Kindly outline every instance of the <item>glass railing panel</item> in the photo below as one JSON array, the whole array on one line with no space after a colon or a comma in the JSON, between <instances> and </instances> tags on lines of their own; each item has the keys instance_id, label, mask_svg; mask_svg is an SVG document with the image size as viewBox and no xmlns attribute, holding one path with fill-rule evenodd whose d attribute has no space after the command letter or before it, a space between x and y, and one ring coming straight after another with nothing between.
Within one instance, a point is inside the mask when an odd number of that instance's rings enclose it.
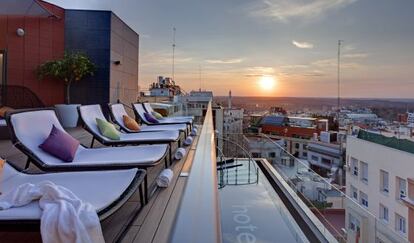
<instances>
[{"instance_id":1,"label":"glass railing panel","mask_svg":"<svg viewBox=\"0 0 414 243\"><path fill-rule=\"evenodd\" d=\"M346 194L345 186L340 187L335 179L321 176L311 168L309 162L305 159L298 159L286 150L285 143L283 140L272 138L265 134L253 135L255 142L245 144L246 149L258 157L267 159L286 182L287 184L296 195L296 199L300 201L309 208L313 215L311 215L319 220L315 221L322 233L330 234L336 238L338 242L408 242L407 236L397 233L393 228L394 224L391 222L387 224L384 221L377 218L364 206ZM240 134L233 134L228 137L238 138ZM248 141L248 135L244 134L244 141ZM243 140L237 139L238 142Z\"/></svg>"}]
</instances>

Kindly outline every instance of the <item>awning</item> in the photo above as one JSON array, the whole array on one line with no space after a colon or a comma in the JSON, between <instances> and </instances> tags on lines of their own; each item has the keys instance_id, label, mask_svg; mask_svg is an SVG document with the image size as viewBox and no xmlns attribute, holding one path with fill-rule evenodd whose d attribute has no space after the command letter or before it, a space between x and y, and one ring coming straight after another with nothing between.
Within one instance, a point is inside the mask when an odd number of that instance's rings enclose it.
<instances>
[{"instance_id":1,"label":"awning","mask_svg":"<svg viewBox=\"0 0 414 243\"><path fill-rule=\"evenodd\" d=\"M57 16L53 13L43 6L41 2L36 0L0 0L0 15L11 15L26 16L55 17L59 18L59 16Z\"/></svg>"}]
</instances>

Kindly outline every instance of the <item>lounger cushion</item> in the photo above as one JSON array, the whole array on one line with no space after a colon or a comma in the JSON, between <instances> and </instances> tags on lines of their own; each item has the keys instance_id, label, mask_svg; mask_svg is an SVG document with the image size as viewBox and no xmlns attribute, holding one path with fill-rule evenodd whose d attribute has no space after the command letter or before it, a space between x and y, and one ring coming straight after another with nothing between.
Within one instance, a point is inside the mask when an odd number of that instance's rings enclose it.
<instances>
[{"instance_id":1,"label":"lounger cushion","mask_svg":"<svg viewBox=\"0 0 414 243\"><path fill-rule=\"evenodd\" d=\"M157 119L162 119L163 117L161 114L155 111L153 111L151 112L153 116Z\"/></svg>"},{"instance_id":2,"label":"lounger cushion","mask_svg":"<svg viewBox=\"0 0 414 243\"><path fill-rule=\"evenodd\" d=\"M156 123L156 124L160 122L152 115L148 113L144 113L144 115L147 121L151 123Z\"/></svg>"},{"instance_id":3,"label":"lounger cushion","mask_svg":"<svg viewBox=\"0 0 414 243\"><path fill-rule=\"evenodd\" d=\"M0 118L5 118L5 113L8 112L12 111L15 109L5 106L4 106L0 108Z\"/></svg>"},{"instance_id":4,"label":"lounger cushion","mask_svg":"<svg viewBox=\"0 0 414 243\"><path fill-rule=\"evenodd\" d=\"M80 143L70 135L58 129L53 125L51 131L49 135L46 139L39 147L46 152L66 162L72 162L74 158Z\"/></svg>"},{"instance_id":5,"label":"lounger cushion","mask_svg":"<svg viewBox=\"0 0 414 243\"><path fill-rule=\"evenodd\" d=\"M31 183L35 184L47 180L64 187L70 190L82 200L91 204L98 212L106 208L121 197L133 180L138 170L136 169L109 171L81 172L73 172L57 173L30 175L18 172L7 163L4 170L2 186L2 192L5 193L12 190L19 185L26 183ZM0 210L0 220L39 220L42 213L37 200L25 206L4 210Z\"/></svg>"},{"instance_id":6,"label":"lounger cushion","mask_svg":"<svg viewBox=\"0 0 414 243\"><path fill-rule=\"evenodd\" d=\"M124 124L129 130L138 132L139 130L140 132L140 127L138 123L132 118L127 115L123 115L123 122Z\"/></svg>"},{"instance_id":7,"label":"lounger cushion","mask_svg":"<svg viewBox=\"0 0 414 243\"><path fill-rule=\"evenodd\" d=\"M97 118L96 117L96 122L100 131L102 135L110 139L115 140L120 140L120 132L116 129L114 125L104 120Z\"/></svg>"}]
</instances>

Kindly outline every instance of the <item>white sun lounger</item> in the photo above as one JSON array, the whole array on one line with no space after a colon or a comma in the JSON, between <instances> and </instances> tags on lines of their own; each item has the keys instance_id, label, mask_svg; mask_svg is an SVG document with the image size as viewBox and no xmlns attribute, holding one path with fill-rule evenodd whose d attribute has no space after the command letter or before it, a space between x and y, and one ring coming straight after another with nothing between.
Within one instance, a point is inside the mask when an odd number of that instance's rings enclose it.
<instances>
[{"instance_id":1,"label":"white sun lounger","mask_svg":"<svg viewBox=\"0 0 414 243\"><path fill-rule=\"evenodd\" d=\"M135 169L108 171L65 172L58 173L38 174L29 174L25 172L21 172L8 163L4 167L1 189L3 195L20 185L26 183L31 183L35 184L45 180L50 181L57 185L63 186L71 191L82 200L91 204L96 210L100 219L103 220L111 215L123 205L134 193L138 187L141 198L141 205L144 205L142 189L142 182L146 174L144 170ZM16 230L16 227L22 230L31 230L35 229L39 230L40 218L42 213L37 200L25 206L4 210L0 210L0 231ZM2 196L0 194L0 201Z\"/></svg>"},{"instance_id":2,"label":"white sun lounger","mask_svg":"<svg viewBox=\"0 0 414 243\"><path fill-rule=\"evenodd\" d=\"M147 120L144 114L148 112L144 109L144 108L143 104L139 103L134 103L136 104L132 104L136 118L138 118L144 123L148 125L175 124L186 124L191 127L193 122L192 119L178 119L168 118L158 119L159 123L153 123Z\"/></svg>"},{"instance_id":3,"label":"white sun lounger","mask_svg":"<svg viewBox=\"0 0 414 243\"><path fill-rule=\"evenodd\" d=\"M166 157L170 150L169 145L165 144L135 146L88 148L80 145L75 155L73 162L67 163L43 151L39 146L49 135L53 125L60 130L64 131L56 115L55 110L49 109L17 111L9 114L6 119L11 133L11 140L15 146L28 156L26 168L32 163L42 170L50 172L63 171L107 170L119 169L140 168L146 169L157 165L164 160L166 168L168 165ZM147 179L145 176L145 189L147 189ZM147 190L145 192L147 196Z\"/></svg>"},{"instance_id":4,"label":"white sun lounger","mask_svg":"<svg viewBox=\"0 0 414 243\"><path fill-rule=\"evenodd\" d=\"M11 139L14 145L29 157L29 162L34 162L36 166L45 171L58 171L79 170L92 169L90 170L105 169L120 169L137 167L146 168L159 164L166 156L168 149L168 145L166 144L139 146L135 146L91 148L87 148L83 146L79 146L73 162L67 163L43 151L39 146L48 137L53 125L60 130L64 131L53 109L36 110L22 111L11 113L7 118L12 135Z\"/></svg>"},{"instance_id":5,"label":"white sun lounger","mask_svg":"<svg viewBox=\"0 0 414 243\"><path fill-rule=\"evenodd\" d=\"M118 125L119 125L122 130L128 133L132 133L136 132L129 129L124 125L123 118L124 115L128 115L125 109L124 105L119 103L120 104L108 104L111 115L113 121ZM162 124L160 125L154 125L150 126L146 125L142 125L140 128L140 132L155 131L161 131L168 130L184 132L186 138L187 134L187 128L186 124Z\"/></svg>"},{"instance_id":6,"label":"white sun lounger","mask_svg":"<svg viewBox=\"0 0 414 243\"><path fill-rule=\"evenodd\" d=\"M165 119L170 119L185 120L189 120L193 121L194 120L194 116L174 116L172 117L165 117ZM150 103L143 103L144 109L149 113L155 112L154 111Z\"/></svg>"},{"instance_id":7,"label":"white sun lounger","mask_svg":"<svg viewBox=\"0 0 414 243\"><path fill-rule=\"evenodd\" d=\"M103 136L100 132L96 122L96 118L106 120L101 108L100 105L86 105L79 107L79 114L82 121L85 126L85 129L91 133L96 140L105 145L128 145L151 144L163 144L167 143L171 145L171 144L180 140L179 131L157 131L149 132L127 133L120 133L120 140L113 140Z\"/></svg>"}]
</instances>

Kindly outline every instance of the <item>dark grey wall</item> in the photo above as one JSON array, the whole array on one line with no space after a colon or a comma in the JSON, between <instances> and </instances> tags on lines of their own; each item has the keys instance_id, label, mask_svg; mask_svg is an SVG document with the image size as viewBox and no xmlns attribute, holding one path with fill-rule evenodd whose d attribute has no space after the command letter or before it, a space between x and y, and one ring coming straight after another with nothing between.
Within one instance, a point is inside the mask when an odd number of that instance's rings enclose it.
<instances>
[{"instance_id":1,"label":"dark grey wall","mask_svg":"<svg viewBox=\"0 0 414 243\"><path fill-rule=\"evenodd\" d=\"M110 86L110 47L111 25L111 11L68 10L67 10L65 11L65 51L81 51L88 55L92 61L96 66L96 70L93 76L83 79L79 82L72 85L71 94L71 103L90 104L105 104L109 102Z\"/></svg>"}]
</instances>

